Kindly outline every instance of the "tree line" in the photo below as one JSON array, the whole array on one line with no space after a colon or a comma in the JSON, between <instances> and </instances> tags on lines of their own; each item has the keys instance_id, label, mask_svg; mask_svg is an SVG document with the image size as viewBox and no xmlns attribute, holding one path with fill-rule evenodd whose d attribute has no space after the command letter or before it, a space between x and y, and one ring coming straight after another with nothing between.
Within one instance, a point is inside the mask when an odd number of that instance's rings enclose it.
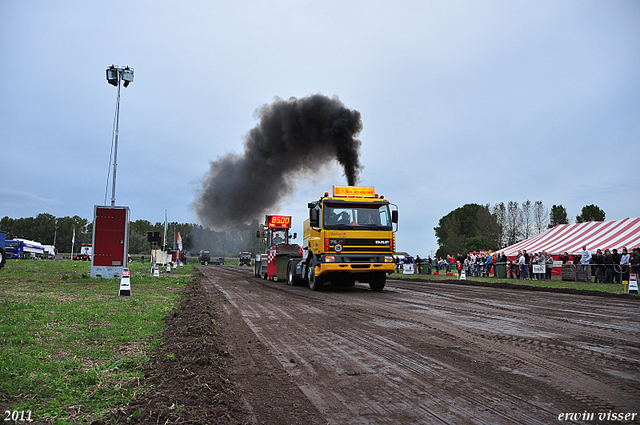
<instances>
[{"instance_id":1,"label":"tree line","mask_svg":"<svg viewBox=\"0 0 640 425\"><path fill-rule=\"evenodd\" d=\"M497 250L514 244L543 232L560 224L569 224L569 219L565 207L561 205L553 205L550 210L543 205L542 201L532 202L528 200L521 203L510 201L506 204L502 202L494 205L467 204L450 212L439 220L438 225L434 229L439 247L436 253L437 257L483 250ZM591 221L605 221L605 212L594 204L583 207L581 213L575 217L576 223Z\"/></svg>"},{"instance_id":2,"label":"tree line","mask_svg":"<svg viewBox=\"0 0 640 425\"><path fill-rule=\"evenodd\" d=\"M59 253L71 253L75 229L74 251L79 252L81 244L92 244L93 222L79 216L67 217L57 217L43 212L35 217L20 218L14 219L6 216L0 219L0 231L5 232L7 240L18 238L33 240L45 245L55 245ZM210 229L197 224L172 222L167 224L167 237L165 243L170 249L176 249L179 232L183 243L183 250L188 251L195 255L201 250L209 250L213 256L231 256L243 251L249 251L255 254L260 248L260 241L256 236L256 231L263 228L256 222L240 230L232 232L221 232ZM147 238L148 232L160 232L162 240L164 233L164 223L158 222L153 224L147 220L140 219L129 223L129 254L146 254L150 252L150 244Z\"/></svg>"}]
</instances>

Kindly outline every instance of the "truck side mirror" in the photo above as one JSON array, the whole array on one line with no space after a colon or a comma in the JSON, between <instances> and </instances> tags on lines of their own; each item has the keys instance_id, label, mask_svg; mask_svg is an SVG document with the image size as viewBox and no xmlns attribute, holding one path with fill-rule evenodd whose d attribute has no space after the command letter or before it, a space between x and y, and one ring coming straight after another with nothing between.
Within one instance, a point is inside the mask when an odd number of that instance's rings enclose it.
<instances>
[{"instance_id":1,"label":"truck side mirror","mask_svg":"<svg viewBox=\"0 0 640 425\"><path fill-rule=\"evenodd\" d=\"M294 232L293 237L293 239L297 239L297 233Z\"/></svg>"},{"instance_id":2,"label":"truck side mirror","mask_svg":"<svg viewBox=\"0 0 640 425\"><path fill-rule=\"evenodd\" d=\"M309 209L309 213L310 227L320 227L319 224L319 216L320 211L315 208Z\"/></svg>"},{"instance_id":3,"label":"truck side mirror","mask_svg":"<svg viewBox=\"0 0 640 425\"><path fill-rule=\"evenodd\" d=\"M393 210L392 213L392 223L398 223L398 212L397 210Z\"/></svg>"}]
</instances>

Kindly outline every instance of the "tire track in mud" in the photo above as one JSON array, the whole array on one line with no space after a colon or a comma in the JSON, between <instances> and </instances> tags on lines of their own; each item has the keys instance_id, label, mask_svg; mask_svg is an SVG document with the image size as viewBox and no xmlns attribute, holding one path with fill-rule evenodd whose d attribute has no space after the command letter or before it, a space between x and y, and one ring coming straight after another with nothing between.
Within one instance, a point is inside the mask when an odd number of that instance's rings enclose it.
<instances>
[{"instance_id":1,"label":"tire track in mud","mask_svg":"<svg viewBox=\"0 0 640 425\"><path fill-rule=\"evenodd\" d=\"M591 316L609 320L608 322L598 323L578 318L546 317L530 314L529 309L496 307L504 313L502 318L522 321L527 320L537 328L547 330L548 335L541 334L537 339L498 333L479 333L479 337L519 347L522 352L533 354L533 358L525 354L526 363L555 371L554 378L558 381L555 385L558 389L581 401L587 401L590 406L599 409L611 409L615 407L637 410L640 398L640 328L638 324L637 301L622 301L615 298L581 297L553 294L548 294L541 302L534 306L534 310L555 313L549 302L564 306L571 305L573 300L577 303L587 304L588 311L579 311L574 308L561 310L585 317ZM590 346L585 346L583 341L591 341ZM589 394L580 388L589 388ZM553 336L552 329L560 338ZM610 353L601 351L605 347ZM617 392L609 391L617 387ZM620 325L626 321L627 326ZM568 297L568 301L561 298ZM609 366L609 370L602 366Z\"/></svg>"},{"instance_id":2,"label":"tire track in mud","mask_svg":"<svg viewBox=\"0 0 640 425\"><path fill-rule=\"evenodd\" d=\"M440 285L409 285L399 281L389 281L385 291L376 294L358 286L348 289L331 289L318 293L277 282L263 281L242 270L226 267L207 270L205 274L221 276L214 287L242 312L242 317L306 395L331 423L513 423L542 424L557 420L557 415L564 412L602 411L639 406L638 379L622 379L629 384L622 385L594 368L595 360L586 367L582 364L592 358L602 360L601 356L589 356L590 350L566 344L581 325L560 320L549 313L549 300L539 293L527 293L526 300L511 291L498 291L487 295L485 291L465 291L468 287ZM626 341L637 346L637 333L610 329L609 325L601 325L602 341ZM638 360L632 352L624 362L615 354L606 359L613 371L625 377ZM494 322L493 328L478 320ZM499 328L508 324L507 334ZM580 337L589 336L583 328Z\"/></svg>"}]
</instances>

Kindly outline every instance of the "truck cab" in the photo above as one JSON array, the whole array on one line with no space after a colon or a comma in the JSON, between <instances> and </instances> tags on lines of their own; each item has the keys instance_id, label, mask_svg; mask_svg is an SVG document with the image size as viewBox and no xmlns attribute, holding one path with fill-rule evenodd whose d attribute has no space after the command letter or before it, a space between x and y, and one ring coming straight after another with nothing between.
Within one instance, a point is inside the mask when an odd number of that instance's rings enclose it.
<instances>
[{"instance_id":1,"label":"truck cab","mask_svg":"<svg viewBox=\"0 0 640 425\"><path fill-rule=\"evenodd\" d=\"M332 197L327 193L319 200L308 204L310 218L303 223L303 261L296 265L298 275L307 280L312 289L319 290L325 282L348 286L353 286L356 281L369 283L371 290L379 291L384 288L387 274L394 272L395 235L398 219L398 209L387 200L375 194L375 189L366 187L334 186Z\"/></svg>"}]
</instances>

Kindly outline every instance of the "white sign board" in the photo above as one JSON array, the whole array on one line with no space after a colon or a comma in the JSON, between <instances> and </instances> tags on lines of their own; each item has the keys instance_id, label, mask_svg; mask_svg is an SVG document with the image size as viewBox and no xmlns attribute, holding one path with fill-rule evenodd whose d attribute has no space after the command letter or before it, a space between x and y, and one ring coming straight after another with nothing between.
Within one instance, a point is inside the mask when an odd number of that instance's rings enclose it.
<instances>
[{"instance_id":1,"label":"white sign board","mask_svg":"<svg viewBox=\"0 0 640 425\"><path fill-rule=\"evenodd\" d=\"M639 293L637 281L637 275L634 273L630 273L630 277L628 289L628 293L631 293L633 290L635 293Z\"/></svg>"},{"instance_id":2,"label":"white sign board","mask_svg":"<svg viewBox=\"0 0 640 425\"><path fill-rule=\"evenodd\" d=\"M414 265L411 263L407 263L403 264L403 274L414 274Z\"/></svg>"},{"instance_id":3,"label":"white sign board","mask_svg":"<svg viewBox=\"0 0 640 425\"><path fill-rule=\"evenodd\" d=\"M545 265L543 264L534 264L533 267L533 271L534 275L535 273L544 274L545 272Z\"/></svg>"}]
</instances>

